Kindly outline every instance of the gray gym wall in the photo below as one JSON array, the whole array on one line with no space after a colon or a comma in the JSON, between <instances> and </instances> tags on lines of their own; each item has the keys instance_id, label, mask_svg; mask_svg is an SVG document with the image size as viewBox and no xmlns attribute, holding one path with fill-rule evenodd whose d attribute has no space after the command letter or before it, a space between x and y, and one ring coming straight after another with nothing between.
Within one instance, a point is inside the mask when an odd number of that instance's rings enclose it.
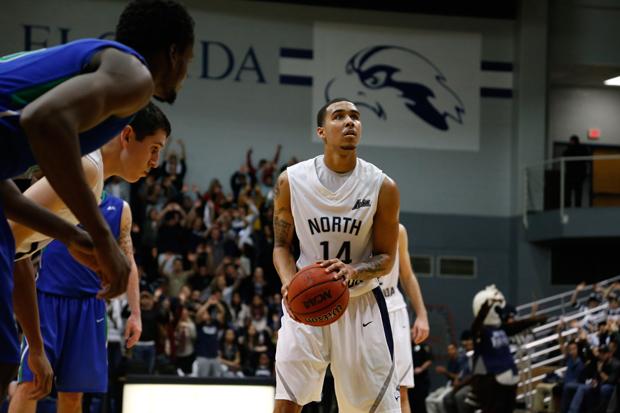
<instances>
[{"instance_id":1,"label":"gray gym wall","mask_svg":"<svg viewBox=\"0 0 620 413\"><path fill-rule=\"evenodd\" d=\"M550 285L549 258L545 252L525 242L520 217L522 201L522 167L545 159L546 143L547 25L548 1L522 0L517 21L433 16L249 2L236 0L203 2L187 1L196 20L197 41L189 78L174 107L163 106L173 123L173 136L186 140L189 171L185 181L205 187L216 176L227 186L230 175L243 162L246 148L253 147L255 161L271 157L277 144L283 144L282 162L293 156L303 159L319 154L323 147L308 140L308 131L315 127L310 122L311 88L278 84L278 60L280 47L312 49L312 23L317 22L348 23L431 30L481 33L482 61L513 63L513 98L480 98L480 151L474 152L362 147L359 152L361 157L380 166L401 185L401 220L409 229L412 254L469 256L477 258L477 273L474 279L441 278L436 276L419 278L425 299L432 308L443 306L431 320L453 319L451 334L456 334L471 323L471 300L476 291L492 282L505 292L510 301L521 303L559 290ZM95 37L112 30L125 2L89 0L58 1L27 0L13 3L11 11L0 14L0 55L24 49L28 30L33 48L59 44L63 36L71 40L82 37ZM234 64L230 75L220 80L199 79L205 62L201 41L224 43L232 53ZM238 70L251 47L265 81L260 83L256 70ZM224 51L212 49L209 62L212 73L222 72L226 65ZM434 336L436 343L446 343L443 330Z\"/></svg>"}]
</instances>

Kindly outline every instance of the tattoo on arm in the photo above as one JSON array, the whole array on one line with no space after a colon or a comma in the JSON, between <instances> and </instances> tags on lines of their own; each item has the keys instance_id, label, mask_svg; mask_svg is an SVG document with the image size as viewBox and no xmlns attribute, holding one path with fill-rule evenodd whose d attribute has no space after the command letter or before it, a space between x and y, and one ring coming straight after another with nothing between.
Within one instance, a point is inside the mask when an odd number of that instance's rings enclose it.
<instances>
[{"instance_id":1,"label":"tattoo on arm","mask_svg":"<svg viewBox=\"0 0 620 413\"><path fill-rule=\"evenodd\" d=\"M274 247L285 247L289 246L290 242L290 233L292 226L292 224L286 220L279 217L279 216L282 211L282 208L274 213Z\"/></svg>"},{"instance_id":2,"label":"tattoo on arm","mask_svg":"<svg viewBox=\"0 0 620 413\"><path fill-rule=\"evenodd\" d=\"M283 175L280 175L275 186L274 187L273 192L274 190L274 200L278 198L281 192L281 187L283 184L284 178L283 180Z\"/></svg>"},{"instance_id":3,"label":"tattoo on arm","mask_svg":"<svg viewBox=\"0 0 620 413\"><path fill-rule=\"evenodd\" d=\"M120 231L119 241L119 245L121 249L127 257L133 256L133 245L131 235L132 219L122 219Z\"/></svg>"},{"instance_id":4,"label":"tattoo on arm","mask_svg":"<svg viewBox=\"0 0 620 413\"><path fill-rule=\"evenodd\" d=\"M387 266L389 262L389 254L378 254L358 264L354 265L357 271L356 279L365 280L371 279L386 274L389 269Z\"/></svg>"}]
</instances>

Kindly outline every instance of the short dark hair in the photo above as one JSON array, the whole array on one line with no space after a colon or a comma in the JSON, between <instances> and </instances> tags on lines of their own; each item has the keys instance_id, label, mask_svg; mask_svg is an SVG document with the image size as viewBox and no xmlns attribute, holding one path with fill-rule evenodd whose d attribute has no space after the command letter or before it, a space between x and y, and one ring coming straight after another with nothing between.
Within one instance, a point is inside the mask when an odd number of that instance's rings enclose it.
<instances>
[{"instance_id":1,"label":"short dark hair","mask_svg":"<svg viewBox=\"0 0 620 413\"><path fill-rule=\"evenodd\" d=\"M320 127L324 126L324 122L326 114L326 111L329 106L334 103L341 102L346 102L353 103L352 101L346 98L335 98L330 100L322 106L319 110L317 114L317 126Z\"/></svg>"},{"instance_id":2,"label":"short dark hair","mask_svg":"<svg viewBox=\"0 0 620 413\"><path fill-rule=\"evenodd\" d=\"M119 19L116 29L116 40L121 43L132 48L137 52L146 57L150 56L159 51L167 50L173 44L182 50L194 43L194 21L184 6L174 1L168 0L135 0L126 6Z\"/></svg>"},{"instance_id":3,"label":"short dark hair","mask_svg":"<svg viewBox=\"0 0 620 413\"><path fill-rule=\"evenodd\" d=\"M161 129L166 133L167 138L171 132L171 125L165 114L154 103L150 102L145 108L144 108L137 112L130 124L134 131L137 141L141 141L146 137L154 134Z\"/></svg>"}]
</instances>

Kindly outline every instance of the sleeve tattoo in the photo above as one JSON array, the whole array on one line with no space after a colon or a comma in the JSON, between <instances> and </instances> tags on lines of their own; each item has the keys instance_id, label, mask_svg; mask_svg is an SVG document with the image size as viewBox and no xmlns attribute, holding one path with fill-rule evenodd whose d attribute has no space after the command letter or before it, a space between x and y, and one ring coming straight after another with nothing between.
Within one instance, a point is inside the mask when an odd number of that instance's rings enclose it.
<instances>
[{"instance_id":1,"label":"sleeve tattoo","mask_svg":"<svg viewBox=\"0 0 620 413\"><path fill-rule=\"evenodd\" d=\"M284 246L285 247L289 245L290 232L292 227L292 224L286 220L279 217L279 216L283 209L281 208L275 212L274 221L274 242L275 246L280 247Z\"/></svg>"}]
</instances>

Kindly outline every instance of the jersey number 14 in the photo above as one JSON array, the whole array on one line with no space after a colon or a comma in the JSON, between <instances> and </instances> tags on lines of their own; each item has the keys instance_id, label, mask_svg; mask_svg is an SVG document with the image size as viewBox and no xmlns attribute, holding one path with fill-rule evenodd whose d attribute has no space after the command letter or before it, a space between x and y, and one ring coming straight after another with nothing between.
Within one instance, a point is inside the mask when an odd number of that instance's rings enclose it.
<instances>
[{"instance_id":1,"label":"jersey number 14","mask_svg":"<svg viewBox=\"0 0 620 413\"><path fill-rule=\"evenodd\" d=\"M351 255L350 251L351 247L350 241L344 241L337 254L336 258L340 260L346 264L350 264L352 261L350 257ZM328 260L332 258L331 257L329 251L329 241L324 241L319 244L323 246L323 254L324 260Z\"/></svg>"}]
</instances>

